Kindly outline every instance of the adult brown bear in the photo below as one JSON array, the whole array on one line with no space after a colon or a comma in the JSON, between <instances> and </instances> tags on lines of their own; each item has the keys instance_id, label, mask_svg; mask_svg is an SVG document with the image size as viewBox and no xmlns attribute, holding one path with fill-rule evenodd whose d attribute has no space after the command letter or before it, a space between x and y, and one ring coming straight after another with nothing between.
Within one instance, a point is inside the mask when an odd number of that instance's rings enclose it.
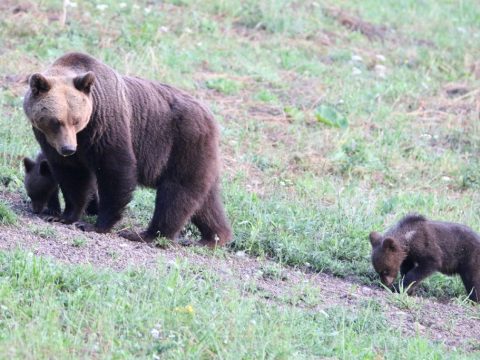
<instances>
[{"instance_id":1,"label":"adult brown bear","mask_svg":"<svg viewBox=\"0 0 480 360\"><path fill-rule=\"evenodd\" d=\"M66 223L77 223L97 183L100 200L96 225L91 228L81 222L79 227L85 230L93 230L101 233L108 232L121 217L122 212L130 200L137 183L157 189L155 210L148 229L138 234L126 230L120 235L133 240L152 241L158 234L173 240L189 219L198 227L202 237L201 243L210 246L223 245L231 239L231 230L221 202L219 188L219 132L212 114L200 103L186 93L167 85L130 76L124 76L89 55L78 53L68 53L56 60L45 72L31 75L28 90L24 99L24 111L32 124L34 133L46 157L66 199L66 206L61 220Z\"/></svg>"}]
</instances>

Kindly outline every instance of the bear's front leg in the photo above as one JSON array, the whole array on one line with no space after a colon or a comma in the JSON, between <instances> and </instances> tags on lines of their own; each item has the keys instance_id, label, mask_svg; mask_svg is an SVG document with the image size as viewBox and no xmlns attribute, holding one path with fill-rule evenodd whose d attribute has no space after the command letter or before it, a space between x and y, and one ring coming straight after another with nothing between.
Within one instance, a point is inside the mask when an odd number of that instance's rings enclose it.
<instances>
[{"instance_id":1,"label":"bear's front leg","mask_svg":"<svg viewBox=\"0 0 480 360\"><path fill-rule=\"evenodd\" d=\"M90 194L94 185L94 177L90 170L85 167L78 166L72 167L71 166L65 167L58 166L52 166L55 176L59 183L60 187L65 199L65 209L60 220L62 223L71 224L78 221L84 210L90 197Z\"/></svg>"},{"instance_id":2,"label":"bear's front leg","mask_svg":"<svg viewBox=\"0 0 480 360\"><path fill-rule=\"evenodd\" d=\"M61 208L59 198L59 192L58 187L50 197L47 204L47 209L42 212L46 215L53 216L57 216L61 214Z\"/></svg>"},{"instance_id":3,"label":"bear's front leg","mask_svg":"<svg viewBox=\"0 0 480 360\"><path fill-rule=\"evenodd\" d=\"M420 263L406 274L402 282L404 291L406 290L409 295L412 295L420 282L435 272L437 268L436 263L432 260L426 260Z\"/></svg>"},{"instance_id":4,"label":"bear's front leg","mask_svg":"<svg viewBox=\"0 0 480 360\"><path fill-rule=\"evenodd\" d=\"M97 169L97 178L99 202L98 215L95 227L97 232L104 233L110 231L114 224L121 219L122 212L133 196L133 192L136 186L136 163L131 146L127 145L113 149L104 152L103 157L99 162Z\"/></svg>"}]
</instances>

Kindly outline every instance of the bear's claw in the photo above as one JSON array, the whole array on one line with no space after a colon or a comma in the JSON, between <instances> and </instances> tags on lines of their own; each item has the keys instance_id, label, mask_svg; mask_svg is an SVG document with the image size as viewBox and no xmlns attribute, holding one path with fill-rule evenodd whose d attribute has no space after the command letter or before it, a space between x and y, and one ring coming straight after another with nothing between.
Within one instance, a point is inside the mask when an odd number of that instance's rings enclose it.
<instances>
[{"instance_id":1,"label":"bear's claw","mask_svg":"<svg viewBox=\"0 0 480 360\"><path fill-rule=\"evenodd\" d=\"M139 233L135 231L125 229L118 232L117 235L118 235L128 240L138 242L152 243L155 240L145 231Z\"/></svg>"},{"instance_id":2,"label":"bear's claw","mask_svg":"<svg viewBox=\"0 0 480 360\"><path fill-rule=\"evenodd\" d=\"M44 220L48 222L62 222L62 218L60 216L52 215L46 215L48 216L44 216Z\"/></svg>"},{"instance_id":3,"label":"bear's claw","mask_svg":"<svg viewBox=\"0 0 480 360\"><path fill-rule=\"evenodd\" d=\"M96 230L95 226L89 223L81 221L78 221L74 223L74 226L78 229L85 232L92 232L96 231Z\"/></svg>"}]
</instances>

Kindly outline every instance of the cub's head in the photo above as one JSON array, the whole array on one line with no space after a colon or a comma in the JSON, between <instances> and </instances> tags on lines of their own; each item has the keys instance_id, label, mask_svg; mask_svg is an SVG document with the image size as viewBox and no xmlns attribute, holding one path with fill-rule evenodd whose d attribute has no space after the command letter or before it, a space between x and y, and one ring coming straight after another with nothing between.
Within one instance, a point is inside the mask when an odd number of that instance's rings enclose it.
<instances>
[{"instance_id":1,"label":"cub's head","mask_svg":"<svg viewBox=\"0 0 480 360\"><path fill-rule=\"evenodd\" d=\"M25 172L24 184L28 195L32 202L32 208L35 214L41 213L47 205L48 201L58 186L52 175L48 162L46 160L36 161L29 158L24 158L23 160Z\"/></svg>"},{"instance_id":2,"label":"cub's head","mask_svg":"<svg viewBox=\"0 0 480 360\"><path fill-rule=\"evenodd\" d=\"M404 250L400 243L394 237L385 237L381 234L377 232L371 232L369 236L370 242L372 246L372 255L371 257L373 266L375 270L380 276L382 283L386 286L390 287L393 283L400 269L400 267L406 255Z\"/></svg>"},{"instance_id":3,"label":"cub's head","mask_svg":"<svg viewBox=\"0 0 480 360\"><path fill-rule=\"evenodd\" d=\"M29 88L24 99L24 111L34 127L44 134L49 144L62 156L69 156L75 154L77 147L77 141L76 134L86 127L91 116L93 107L91 93L91 89L95 81L95 76L92 71L76 76L45 76L39 73L32 74L29 79Z\"/></svg>"}]
</instances>

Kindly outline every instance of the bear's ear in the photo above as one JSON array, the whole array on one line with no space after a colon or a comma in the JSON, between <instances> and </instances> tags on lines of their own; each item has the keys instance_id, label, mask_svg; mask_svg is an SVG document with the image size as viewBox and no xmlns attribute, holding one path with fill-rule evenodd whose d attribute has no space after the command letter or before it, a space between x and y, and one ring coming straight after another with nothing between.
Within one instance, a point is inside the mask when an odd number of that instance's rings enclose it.
<instances>
[{"instance_id":1,"label":"bear's ear","mask_svg":"<svg viewBox=\"0 0 480 360\"><path fill-rule=\"evenodd\" d=\"M51 86L49 82L46 77L39 73L35 73L31 75L29 79L29 83L31 90L34 95L38 95L39 93L46 92L50 90Z\"/></svg>"},{"instance_id":2,"label":"bear's ear","mask_svg":"<svg viewBox=\"0 0 480 360\"><path fill-rule=\"evenodd\" d=\"M88 72L82 75L80 75L74 78L73 81L75 88L87 94L89 94L92 86L94 84L95 80L95 74L91 71Z\"/></svg>"},{"instance_id":3,"label":"bear's ear","mask_svg":"<svg viewBox=\"0 0 480 360\"><path fill-rule=\"evenodd\" d=\"M398 249L398 245L395 239L393 238L387 238L383 241L382 246L382 248L385 250L390 250L388 251L396 252Z\"/></svg>"},{"instance_id":4,"label":"bear's ear","mask_svg":"<svg viewBox=\"0 0 480 360\"><path fill-rule=\"evenodd\" d=\"M40 174L43 176L49 176L51 175L51 171L48 162L46 160L42 160L40 163Z\"/></svg>"},{"instance_id":5,"label":"bear's ear","mask_svg":"<svg viewBox=\"0 0 480 360\"><path fill-rule=\"evenodd\" d=\"M372 246L372 247L376 247L377 246L381 243L382 237L383 236L379 233L374 231L369 234L369 239Z\"/></svg>"},{"instance_id":6,"label":"bear's ear","mask_svg":"<svg viewBox=\"0 0 480 360\"><path fill-rule=\"evenodd\" d=\"M26 173L28 173L32 170L35 165L35 161L27 157L26 156L23 160L23 162Z\"/></svg>"}]
</instances>

